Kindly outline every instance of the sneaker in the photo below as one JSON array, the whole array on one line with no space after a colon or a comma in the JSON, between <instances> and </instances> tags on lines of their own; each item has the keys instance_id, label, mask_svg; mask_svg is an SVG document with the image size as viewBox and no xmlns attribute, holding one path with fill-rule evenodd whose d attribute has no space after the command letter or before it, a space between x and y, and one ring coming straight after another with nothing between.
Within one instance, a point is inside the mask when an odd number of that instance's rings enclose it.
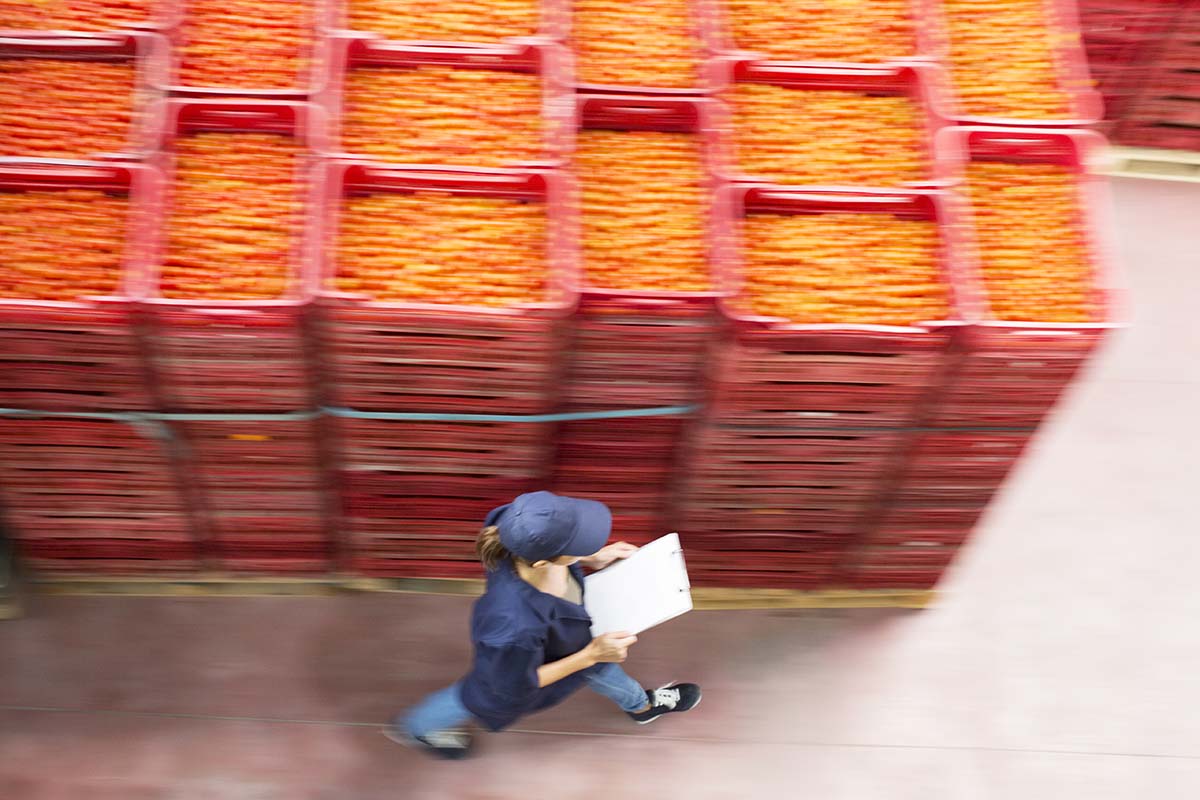
<instances>
[{"instance_id":1,"label":"sneaker","mask_svg":"<svg viewBox=\"0 0 1200 800\"><path fill-rule=\"evenodd\" d=\"M389 739L404 746L417 748L437 757L449 760L461 760L469 755L472 744L472 736L468 731L454 729L433 732L423 737L412 736L402 727L393 724L384 728L382 732Z\"/></svg>"},{"instance_id":2,"label":"sneaker","mask_svg":"<svg viewBox=\"0 0 1200 800\"><path fill-rule=\"evenodd\" d=\"M627 712L631 718L640 724L646 724L667 713L689 711L698 705L702 697L699 685L688 683L673 684L651 691L647 691L647 696L650 706L647 710L640 712Z\"/></svg>"}]
</instances>

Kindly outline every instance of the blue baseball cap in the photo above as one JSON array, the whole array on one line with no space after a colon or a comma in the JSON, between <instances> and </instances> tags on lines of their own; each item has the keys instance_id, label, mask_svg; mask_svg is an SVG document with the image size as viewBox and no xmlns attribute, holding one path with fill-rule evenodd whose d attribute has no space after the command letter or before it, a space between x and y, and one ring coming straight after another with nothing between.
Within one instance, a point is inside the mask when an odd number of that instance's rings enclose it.
<instances>
[{"instance_id":1,"label":"blue baseball cap","mask_svg":"<svg viewBox=\"0 0 1200 800\"><path fill-rule=\"evenodd\" d=\"M607 542L611 533L612 515L607 506L597 501L560 496L547 491L539 491L520 495L510 503L492 510L485 519L485 525L498 527L500 541L508 551L529 563L566 556L589 556L600 550Z\"/></svg>"}]
</instances>

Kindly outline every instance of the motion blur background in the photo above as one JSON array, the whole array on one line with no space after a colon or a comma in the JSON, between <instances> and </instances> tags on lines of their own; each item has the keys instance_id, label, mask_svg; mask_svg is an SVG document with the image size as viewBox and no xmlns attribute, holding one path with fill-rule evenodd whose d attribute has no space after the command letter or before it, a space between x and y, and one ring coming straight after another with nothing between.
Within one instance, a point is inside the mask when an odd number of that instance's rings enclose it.
<instances>
[{"instance_id":1,"label":"motion blur background","mask_svg":"<svg viewBox=\"0 0 1200 800\"><path fill-rule=\"evenodd\" d=\"M1192 0L881 0L38 0L0 0L0 510L3 522L0 647L0 797L13 799L664 797L1196 797L1200 787L1197 657L1193 486L1199 474L1200 336L1191 300L1200 293L1194 222L1200 212L1200 4ZM472 547L483 514L521 491L544 488L610 504L617 538L639 544L679 531L699 610L644 635L627 666L646 685L695 679L707 695L697 712L638 730L596 698L582 696L483 743L474 761L446 766L392 745L378 729L397 710L461 674L469 657L466 616L483 574Z\"/></svg>"}]
</instances>

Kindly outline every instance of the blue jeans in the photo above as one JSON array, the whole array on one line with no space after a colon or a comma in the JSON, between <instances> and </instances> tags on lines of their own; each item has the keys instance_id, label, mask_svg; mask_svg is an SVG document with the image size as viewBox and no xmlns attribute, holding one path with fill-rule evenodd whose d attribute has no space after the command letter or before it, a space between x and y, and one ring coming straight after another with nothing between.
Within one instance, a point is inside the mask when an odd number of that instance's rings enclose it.
<instances>
[{"instance_id":1,"label":"blue jeans","mask_svg":"<svg viewBox=\"0 0 1200 800\"><path fill-rule=\"evenodd\" d=\"M410 735L423 737L433 732L461 727L472 719L471 714L462 703L459 685L455 683L428 696L409 712L402 723ZM586 670L584 676L589 687L594 691L610 699L624 711L631 712L642 709L647 703L647 694L643 687L634 680L616 663L602 663Z\"/></svg>"}]
</instances>

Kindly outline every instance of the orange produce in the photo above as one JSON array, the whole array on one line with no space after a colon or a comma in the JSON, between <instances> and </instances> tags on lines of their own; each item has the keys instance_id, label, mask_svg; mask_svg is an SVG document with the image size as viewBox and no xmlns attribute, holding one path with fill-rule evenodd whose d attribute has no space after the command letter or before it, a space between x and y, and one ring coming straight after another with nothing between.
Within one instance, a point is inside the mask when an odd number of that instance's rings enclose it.
<instances>
[{"instance_id":1,"label":"orange produce","mask_svg":"<svg viewBox=\"0 0 1200 800\"><path fill-rule=\"evenodd\" d=\"M582 239L585 272L589 285L610 289L686 291L707 291L711 289L705 242L706 214L708 200L699 139L693 134L646 131L587 130L578 134L575 162L581 187Z\"/></svg>"},{"instance_id":2,"label":"orange produce","mask_svg":"<svg viewBox=\"0 0 1200 800\"><path fill-rule=\"evenodd\" d=\"M1058 165L1038 164L1016 164L980 161L969 164L966 187L971 201L983 277L993 315L1000 320L1048 322L1093 322L1096 312L1090 293L1092 276L1089 245L1079 203L1077 179L1072 170Z\"/></svg>"},{"instance_id":3,"label":"orange produce","mask_svg":"<svg viewBox=\"0 0 1200 800\"><path fill-rule=\"evenodd\" d=\"M94 190L73 189L58 191L0 192L0 272L0 296L11 298L70 301L83 296L102 296L114 293L119 288L129 199Z\"/></svg>"},{"instance_id":4,"label":"orange produce","mask_svg":"<svg viewBox=\"0 0 1200 800\"><path fill-rule=\"evenodd\" d=\"M1055 67L1056 37L1066 36L1047 24L1045 0L942 0L949 30L950 44L949 67L958 98L965 112L970 115L1034 119L1068 118L1071 113L1070 98Z\"/></svg>"},{"instance_id":5,"label":"orange produce","mask_svg":"<svg viewBox=\"0 0 1200 800\"><path fill-rule=\"evenodd\" d=\"M904 325L947 318L948 292L938 269L938 236L936 222L903 220L881 213L839 213L784 215L755 213L748 216L741 224L744 307L753 314L781 318L800 324L841 323Z\"/></svg>"},{"instance_id":6,"label":"orange produce","mask_svg":"<svg viewBox=\"0 0 1200 800\"><path fill-rule=\"evenodd\" d=\"M484 306L506 306L540 302L546 298L547 270L546 208L542 203L523 203L510 200L423 192L414 194L385 193L344 199L339 235L334 254L338 265L333 285L339 291L368 295L379 301Z\"/></svg>"},{"instance_id":7,"label":"orange produce","mask_svg":"<svg viewBox=\"0 0 1200 800\"><path fill-rule=\"evenodd\" d=\"M113 62L29 58L25 59L0 59L0 156L74 158L128 150L131 130L135 115L135 69L132 62Z\"/></svg>"},{"instance_id":8,"label":"orange produce","mask_svg":"<svg viewBox=\"0 0 1200 800\"><path fill-rule=\"evenodd\" d=\"M907 96L874 96L851 91L791 89L767 84L737 83L726 95L732 106L734 158L739 172L761 179L785 184L860 185L893 186L928 177L929 160L921 111Z\"/></svg>"},{"instance_id":9,"label":"orange produce","mask_svg":"<svg viewBox=\"0 0 1200 800\"><path fill-rule=\"evenodd\" d=\"M249 87L257 89L293 90L307 83L307 72L311 63L314 39L314 10L312 2L277 2L269 4L269 14L259 0L188 0L181 51L180 83L188 86Z\"/></svg>"},{"instance_id":10,"label":"orange produce","mask_svg":"<svg viewBox=\"0 0 1200 800\"><path fill-rule=\"evenodd\" d=\"M301 209L302 189L295 176L304 151L292 138L274 134L244 133L203 133L178 139L175 144L176 164L167 231L167 246L158 287L163 297L220 300L274 299L280 297L292 283L292 247Z\"/></svg>"},{"instance_id":11,"label":"orange produce","mask_svg":"<svg viewBox=\"0 0 1200 800\"><path fill-rule=\"evenodd\" d=\"M580 83L663 88L691 88L701 84L700 68L702 56L690 0L639 0L632 2L617 0L575 0L572 43L577 56L577 79Z\"/></svg>"},{"instance_id":12,"label":"orange produce","mask_svg":"<svg viewBox=\"0 0 1200 800\"><path fill-rule=\"evenodd\" d=\"M874 63L894 58L910 57L916 54L916 33L911 11L911 0L724 0L726 15L736 48L754 51L776 60Z\"/></svg>"},{"instance_id":13,"label":"orange produce","mask_svg":"<svg viewBox=\"0 0 1200 800\"><path fill-rule=\"evenodd\" d=\"M538 33L541 13L539 0L440 0L436 4L423 0L349 0L348 27L354 30L379 34L391 40L424 40L470 42L493 42L507 37L532 36Z\"/></svg>"},{"instance_id":14,"label":"orange produce","mask_svg":"<svg viewBox=\"0 0 1200 800\"><path fill-rule=\"evenodd\" d=\"M543 156L542 87L539 76L514 72L443 67L422 67L415 69L356 68L350 71L345 85L342 133L344 151L389 161L492 167L537 160Z\"/></svg>"},{"instance_id":15,"label":"orange produce","mask_svg":"<svg viewBox=\"0 0 1200 800\"><path fill-rule=\"evenodd\" d=\"M159 5L159 0L48 0L0 0L0 29L11 29L97 31L120 29L151 20L155 10Z\"/></svg>"}]
</instances>

